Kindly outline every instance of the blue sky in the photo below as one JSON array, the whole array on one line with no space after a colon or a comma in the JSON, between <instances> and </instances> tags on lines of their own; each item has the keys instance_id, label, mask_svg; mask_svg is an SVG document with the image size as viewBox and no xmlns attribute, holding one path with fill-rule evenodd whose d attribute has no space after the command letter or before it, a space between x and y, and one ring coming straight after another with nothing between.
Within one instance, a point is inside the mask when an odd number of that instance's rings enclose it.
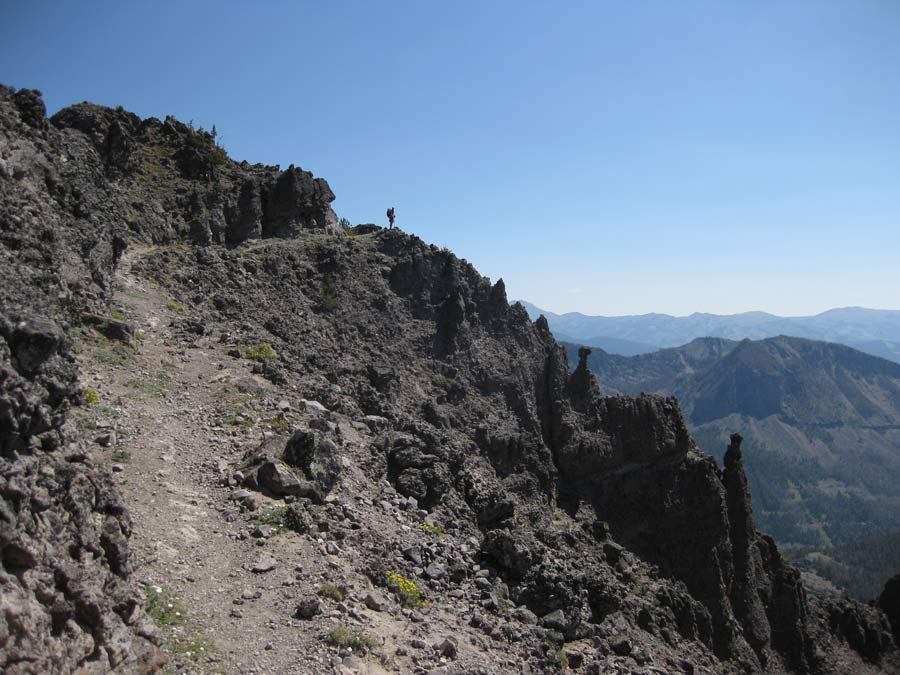
<instances>
[{"instance_id":1,"label":"blue sky","mask_svg":"<svg viewBox=\"0 0 900 675\"><path fill-rule=\"evenodd\" d=\"M0 82L43 90L49 111L83 100L123 106L145 117L171 115L219 130L232 157L286 166L292 162L327 179L338 197L334 210L354 222L383 222L386 206L396 206L398 225L471 261L488 277L504 277L511 298L524 298L549 310L604 314L766 311L797 316L848 304L900 310L900 3L895 0L792 2L258 2L54 2L6 0L0 4Z\"/></svg>"}]
</instances>

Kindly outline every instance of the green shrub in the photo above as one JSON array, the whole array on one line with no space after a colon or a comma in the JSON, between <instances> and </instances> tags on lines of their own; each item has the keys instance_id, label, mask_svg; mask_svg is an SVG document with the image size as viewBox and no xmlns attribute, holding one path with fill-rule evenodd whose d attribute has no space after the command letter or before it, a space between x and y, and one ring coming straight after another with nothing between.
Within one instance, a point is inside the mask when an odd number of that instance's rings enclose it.
<instances>
[{"instance_id":1,"label":"green shrub","mask_svg":"<svg viewBox=\"0 0 900 675\"><path fill-rule=\"evenodd\" d=\"M91 388L84 388L84 398L85 402L89 405L98 405L101 400L99 393L95 389Z\"/></svg>"},{"instance_id":2,"label":"green shrub","mask_svg":"<svg viewBox=\"0 0 900 675\"><path fill-rule=\"evenodd\" d=\"M341 625L328 631L324 638L324 642L329 645L338 648L348 648L356 652L364 652L377 646L379 642L374 638L361 631L355 630L349 630Z\"/></svg>"},{"instance_id":3,"label":"green shrub","mask_svg":"<svg viewBox=\"0 0 900 675\"><path fill-rule=\"evenodd\" d=\"M182 313L187 312L187 307L174 301L170 301L166 303L166 307L170 310Z\"/></svg>"},{"instance_id":4,"label":"green shrub","mask_svg":"<svg viewBox=\"0 0 900 675\"><path fill-rule=\"evenodd\" d=\"M450 378L438 373L436 373L431 376L431 381L434 386L439 387L444 387L451 383Z\"/></svg>"},{"instance_id":5,"label":"green shrub","mask_svg":"<svg viewBox=\"0 0 900 675\"><path fill-rule=\"evenodd\" d=\"M416 586L414 582L393 571L387 572L387 584L389 589L393 592L401 606L405 608L415 608L423 606L428 603L421 590Z\"/></svg>"},{"instance_id":6,"label":"green shrub","mask_svg":"<svg viewBox=\"0 0 900 675\"><path fill-rule=\"evenodd\" d=\"M329 583L322 583L319 587L317 592L320 596L331 599L337 602L342 602L345 596L345 591L341 588Z\"/></svg>"},{"instance_id":7,"label":"green shrub","mask_svg":"<svg viewBox=\"0 0 900 675\"><path fill-rule=\"evenodd\" d=\"M291 430L293 426L292 422L282 413L280 413L267 420L270 427L278 431L286 432Z\"/></svg>"},{"instance_id":8,"label":"green shrub","mask_svg":"<svg viewBox=\"0 0 900 675\"><path fill-rule=\"evenodd\" d=\"M322 282L320 299L319 304L320 309L325 312L330 313L334 312L337 308L337 299L335 293L335 283L333 275L329 273L324 275Z\"/></svg>"},{"instance_id":9,"label":"green shrub","mask_svg":"<svg viewBox=\"0 0 900 675\"><path fill-rule=\"evenodd\" d=\"M306 530L306 525L298 520L297 515L287 506L281 506L275 508L260 516L253 520L259 524L272 526L276 529L276 533L289 530L303 534Z\"/></svg>"},{"instance_id":10,"label":"green shrub","mask_svg":"<svg viewBox=\"0 0 900 675\"><path fill-rule=\"evenodd\" d=\"M432 536L436 538L442 538L446 535L443 529L440 525L436 525L425 522L420 522L419 525L425 532Z\"/></svg>"},{"instance_id":11,"label":"green shrub","mask_svg":"<svg viewBox=\"0 0 900 675\"><path fill-rule=\"evenodd\" d=\"M245 352L246 358L259 361L272 360L279 358L278 354L271 344L267 343L261 343L247 348Z\"/></svg>"}]
</instances>

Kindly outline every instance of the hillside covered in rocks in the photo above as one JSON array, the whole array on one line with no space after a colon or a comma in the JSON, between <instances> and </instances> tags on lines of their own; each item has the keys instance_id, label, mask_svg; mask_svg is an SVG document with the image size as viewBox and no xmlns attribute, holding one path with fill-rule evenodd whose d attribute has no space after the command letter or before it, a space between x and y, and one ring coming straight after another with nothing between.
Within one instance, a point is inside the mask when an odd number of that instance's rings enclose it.
<instances>
[{"instance_id":1,"label":"hillside covered in rocks","mask_svg":"<svg viewBox=\"0 0 900 675\"><path fill-rule=\"evenodd\" d=\"M891 619L899 613L889 593L878 607L807 597L797 572L783 561L772 539L755 529L739 437L732 437L723 468L696 449L673 397L602 397L582 353L573 372L543 318L532 323L522 305L509 305L502 280L492 283L459 258L398 230L338 226L327 182L301 170L236 163L202 130L83 103L47 117L38 92L1 88L0 93L0 556L0 667L5 672L172 672L629 673L870 673L900 671Z\"/></svg>"}]
</instances>

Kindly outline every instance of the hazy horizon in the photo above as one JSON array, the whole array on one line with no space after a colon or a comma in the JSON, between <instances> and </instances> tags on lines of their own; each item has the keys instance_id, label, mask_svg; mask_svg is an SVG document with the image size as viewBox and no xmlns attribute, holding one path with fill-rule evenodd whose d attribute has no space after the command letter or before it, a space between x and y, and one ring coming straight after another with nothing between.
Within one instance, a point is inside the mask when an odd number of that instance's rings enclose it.
<instances>
[{"instance_id":1,"label":"hazy horizon","mask_svg":"<svg viewBox=\"0 0 900 675\"><path fill-rule=\"evenodd\" d=\"M674 314L667 312L652 311L636 313L632 312L614 315L608 314L591 314L578 310L557 311L550 307L546 307L532 302L526 298L514 298L510 296L510 302L518 301L527 302L541 310L551 312L556 315L577 314L593 317L611 317L619 318L629 316L642 316L650 314L655 314L669 316L676 318L685 318L695 314L721 316L733 316L745 314L762 313L782 318L804 318L816 316L831 311L838 310L857 309L881 312L900 312L900 309L875 307L853 306L831 307L815 312L807 314L786 315L759 309L744 310L726 313L710 312L699 310L681 314Z\"/></svg>"},{"instance_id":2,"label":"hazy horizon","mask_svg":"<svg viewBox=\"0 0 900 675\"><path fill-rule=\"evenodd\" d=\"M569 3L509 2L440 4L409 2L138 3L11 0L0 7L0 78L5 84L42 89L50 112L84 99L162 118L169 114L208 128L215 124L232 158L304 168L328 180L337 197L334 209L352 221L384 223L386 207L395 206L398 226L472 261L484 275L505 280L510 294L560 313L576 310L589 315L735 313L757 308L778 315L812 315L839 306L898 306L900 229L900 3L878 0L849 3Z\"/></svg>"}]
</instances>

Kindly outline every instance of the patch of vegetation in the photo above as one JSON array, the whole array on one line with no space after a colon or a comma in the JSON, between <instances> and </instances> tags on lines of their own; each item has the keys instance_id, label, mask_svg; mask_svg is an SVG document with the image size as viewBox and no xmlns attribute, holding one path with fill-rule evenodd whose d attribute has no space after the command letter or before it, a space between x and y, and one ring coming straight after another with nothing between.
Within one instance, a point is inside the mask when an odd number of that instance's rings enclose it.
<instances>
[{"instance_id":1,"label":"patch of vegetation","mask_svg":"<svg viewBox=\"0 0 900 675\"><path fill-rule=\"evenodd\" d=\"M222 417L222 424L230 426L238 426L243 429L247 429L253 427L253 420L242 414L230 414Z\"/></svg>"},{"instance_id":2,"label":"patch of vegetation","mask_svg":"<svg viewBox=\"0 0 900 675\"><path fill-rule=\"evenodd\" d=\"M393 592L401 606L405 608L418 608L428 603L422 592L414 582L393 571L387 572L387 586Z\"/></svg>"},{"instance_id":3,"label":"patch of vegetation","mask_svg":"<svg viewBox=\"0 0 900 675\"><path fill-rule=\"evenodd\" d=\"M337 602L343 601L345 594L344 589L329 583L322 583L319 587L317 592L320 596L331 599Z\"/></svg>"},{"instance_id":4,"label":"patch of vegetation","mask_svg":"<svg viewBox=\"0 0 900 675\"><path fill-rule=\"evenodd\" d=\"M335 282L334 277L330 272L323 276L319 303L319 307L323 312L330 313L334 312L337 308L338 304L335 292Z\"/></svg>"},{"instance_id":5,"label":"patch of vegetation","mask_svg":"<svg viewBox=\"0 0 900 675\"><path fill-rule=\"evenodd\" d=\"M277 507L265 513L258 517L254 518L254 522L263 525L267 525L275 528L276 532L287 529L287 519L288 509L285 505L281 507Z\"/></svg>"},{"instance_id":6,"label":"patch of vegetation","mask_svg":"<svg viewBox=\"0 0 900 675\"><path fill-rule=\"evenodd\" d=\"M227 161L228 156L226 151L220 142L218 133L214 124L210 131L206 131L202 126L194 129L192 120L189 125L191 133L185 139L185 146L208 154L210 163L214 166L221 166Z\"/></svg>"},{"instance_id":7,"label":"patch of vegetation","mask_svg":"<svg viewBox=\"0 0 900 675\"><path fill-rule=\"evenodd\" d=\"M128 387L137 390L155 397L162 398L169 391L171 383L167 377L162 375L150 376L140 378L131 378L124 384Z\"/></svg>"},{"instance_id":8,"label":"patch of vegetation","mask_svg":"<svg viewBox=\"0 0 900 675\"><path fill-rule=\"evenodd\" d=\"M83 394L84 401L89 405L93 406L99 404L101 400L99 393L95 389L91 388L85 388Z\"/></svg>"},{"instance_id":9,"label":"patch of vegetation","mask_svg":"<svg viewBox=\"0 0 900 675\"><path fill-rule=\"evenodd\" d=\"M132 352L129 348L120 343L113 343L99 347L95 353L95 358L97 362L104 364L118 367L123 365L130 359Z\"/></svg>"},{"instance_id":10,"label":"patch of vegetation","mask_svg":"<svg viewBox=\"0 0 900 675\"><path fill-rule=\"evenodd\" d=\"M118 409L111 406L105 405L101 405L96 409L97 415L115 419L121 417L121 411Z\"/></svg>"},{"instance_id":11,"label":"patch of vegetation","mask_svg":"<svg viewBox=\"0 0 900 675\"><path fill-rule=\"evenodd\" d=\"M428 534L436 538L442 539L445 535L445 532L442 526L429 523L423 521L419 523L419 526Z\"/></svg>"},{"instance_id":12,"label":"patch of vegetation","mask_svg":"<svg viewBox=\"0 0 900 675\"><path fill-rule=\"evenodd\" d=\"M187 311L187 307L174 301L170 301L166 303L167 310L168 309L176 312L183 313Z\"/></svg>"},{"instance_id":13,"label":"patch of vegetation","mask_svg":"<svg viewBox=\"0 0 900 675\"><path fill-rule=\"evenodd\" d=\"M294 512L287 506L281 506L275 508L260 516L253 520L260 525L268 525L275 528L276 534L289 530L303 534L306 530L306 526L298 520Z\"/></svg>"},{"instance_id":14,"label":"patch of vegetation","mask_svg":"<svg viewBox=\"0 0 900 675\"><path fill-rule=\"evenodd\" d=\"M282 413L280 413L267 420L269 427L275 430L285 432L290 431L293 427L292 422Z\"/></svg>"},{"instance_id":15,"label":"patch of vegetation","mask_svg":"<svg viewBox=\"0 0 900 675\"><path fill-rule=\"evenodd\" d=\"M348 648L357 653L363 653L375 647L379 644L375 638L359 630L349 630L341 625L332 629L325 635L323 639L326 644L341 649Z\"/></svg>"},{"instance_id":16,"label":"patch of vegetation","mask_svg":"<svg viewBox=\"0 0 900 675\"><path fill-rule=\"evenodd\" d=\"M248 347L245 351L246 358L253 360L261 361L278 359L279 355L270 343L262 343L254 346Z\"/></svg>"},{"instance_id":17,"label":"patch of vegetation","mask_svg":"<svg viewBox=\"0 0 900 675\"><path fill-rule=\"evenodd\" d=\"M431 375L431 381L434 386L443 388L449 385L452 381L451 379L439 373L436 373Z\"/></svg>"},{"instance_id":18,"label":"patch of vegetation","mask_svg":"<svg viewBox=\"0 0 900 675\"><path fill-rule=\"evenodd\" d=\"M117 462L125 462L130 461L132 455L128 451L120 449L116 449L111 456L112 461Z\"/></svg>"},{"instance_id":19,"label":"patch of vegetation","mask_svg":"<svg viewBox=\"0 0 900 675\"><path fill-rule=\"evenodd\" d=\"M191 636L184 636L170 641L172 651L190 659L193 661L204 659L215 651L215 647L212 642L203 636L193 635ZM220 672L218 669L213 672Z\"/></svg>"},{"instance_id":20,"label":"patch of vegetation","mask_svg":"<svg viewBox=\"0 0 900 675\"><path fill-rule=\"evenodd\" d=\"M352 229L351 222L347 218L343 217L339 219L338 224L342 229L345 233Z\"/></svg>"},{"instance_id":21,"label":"patch of vegetation","mask_svg":"<svg viewBox=\"0 0 900 675\"><path fill-rule=\"evenodd\" d=\"M126 316L123 312L118 309L114 309L111 313L111 318L122 321L126 320Z\"/></svg>"},{"instance_id":22,"label":"patch of vegetation","mask_svg":"<svg viewBox=\"0 0 900 675\"><path fill-rule=\"evenodd\" d=\"M214 667L208 657L215 653L215 646L193 623L188 621L188 616L180 599L160 586L148 585L143 588L143 593L146 599L146 611L155 624L161 629L163 636L163 649L180 660L191 663L191 672L210 673L222 673L221 669ZM175 672L167 669L162 672Z\"/></svg>"},{"instance_id":23,"label":"patch of vegetation","mask_svg":"<svg viewBox=\"0 0 900 675\"><path fill-rule=\"evenodd\" d=\"M255 423L255 416L254 403L259 397L252 393L238 391L231 386L226 386L219 390L218 394L222 401L225 414L222 418L222 425L238 426L245 428L251 428Z\"/></svg>"},{"instance_id":24,"label":"patch of vegetation","mask_svg":"<svg viewBox=\"0 0 900 675\"><path fill-rule=\"evenodd\" d=\"M161 587L153 585L149 585L142 588L146 599L146 612L158 627L183 625L186 619L186 614L179 598Z\"/></svg>"}]
</instances>

